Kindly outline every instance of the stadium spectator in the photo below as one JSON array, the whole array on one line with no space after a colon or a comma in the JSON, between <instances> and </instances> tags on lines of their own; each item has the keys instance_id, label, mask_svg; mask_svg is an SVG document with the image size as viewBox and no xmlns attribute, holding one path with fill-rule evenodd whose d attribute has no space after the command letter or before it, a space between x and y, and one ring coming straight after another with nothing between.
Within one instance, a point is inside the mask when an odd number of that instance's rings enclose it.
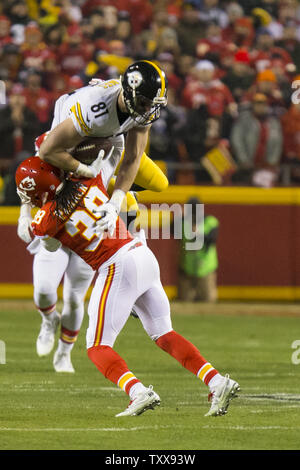
<instances>
[{"instance_id":1,"label":"stadium spectator","mask_svg":"<svg viewBox=\"0 0 300 470\"><path fill-rule=\"evenodd\" d=\"M74 23L67 28L67 36L65 41L59 46L58 53L58 60L60 64L62 72L70 76L80 73L84 68L87 62L92 58L93 50L89 42L83 42L83 36L81 31L80 26Z\"/></svg>"},{"instance_id":2,"label":"stadium spectator","mask_svg":"<svg viewBox=\"0 0 300 470\"><path fill-rule=\"evenodd\" d=\"M251 108L247 111L242 112L236 120L232 128L231 139L231 144L234 155L242 171L234 177L237 179L240 178L247 183L251 183L260 186L264 186L268 187L273 185L277 177L279 165L282 153L282 140L283 142L281 123L277 117L270 115L267 96L257 92L252 99Z\"/></svg>"},{"instance_id":3,"label":"stadium spectator","mask_svg":"<svg viewBox=\"0 0 300 470\"><path fill-rule=\"evenodd\" d=\"M66 93L67 93L67 85L69 77L60 73L54 73L52 74L46 74L46 78L48 78L49 79L44 82L45 81L42 82L46 84L45 89L50 92L49 93L51 97L52 102L55 103L56 100L62 95ZM46 85L50 84L50 87Z\"/></svg>"},{"instance_id":4,"label":"stadium spectator","mask_svg":"<svg viewBox=\"0 0 300 470\"><path fill-rule=\"evenodd\" d=\"M144 57L153 58L157 50L161 39L161 35L164 33L165 29L170 29L169 20L167 13L164 9L158 8L154 13L150 28L143 31L135 37L136 47L136 52L139 57ZM174 29L174 33L176 36L176 43L178 40L176 31Z\"/></svg>"},{"instance_id":5,"label":"stadium spectator","mask_svg":"<svg viewBox=\"0 0 300 470\"><path fill-rule=\"evenodd\" d=\"M244 11L242 7L238 2L232 1L226 7L226 12L228 16L228 25L224 28L222 28L222 35L225 40L231 40L232 36L232 34L234 34L235 21L244 16Z\"/></svg>"},{"instance_id":6,"label":"stadium spectator","mask_svg":"<svg viewBox=\"0 0 300 470\"><path fill-rule=\"evenodd\" d=\"M275 115L279 115L283 112L285 105L283 94L278 85L276 76L272 70L268 69L262 71L257 74L255 82L243 96L241 100L243 107L247 107L251 103L253 98L257 93L261 93L265 95L272 110Z\"/></svg>"},{"instance_id":7,"label":"stadium spectator","mask_svg":"<svg viewBox=\"0 0 300 470\"><path fill-rule=\"evenodd\" d=\"M285 27L288 23L293 22L297 22L297 7L298 9L297 1L291 0L293 1L288 1L280 1L278 5L278 13L276 17L273 17L273 21L266 27L271 33L275 40L281 39L283 36ZM296 23L296 29L298 33L298 40L299 38L299 31L300 33L299 25Z\"/></svg>"},{"instance_id":8,"label":"stadium spectator","mask_svg":"<svg viewBox=\"0 0 300 470\"><path fill-rule=\"evenodd\" d=\"M253 70L250 65L250 57L248 51L245 49L241 49L236 52L232 65L226 75L222 77L222 81L228 88L231 92L236 102L239 102L244 94L248 91L252 84L255 78L255 74Z\"/></svg>"},{"instance_id":9,"label":"stadium spectator","mask_svg":"<svg viewBox=\"0 0 300 470\"><path fill-rule=\"evenodd\" d=\"M22 56L20 50L18 46L12 43L4 45L1 52L0 49L0 68L4 71L7 78L13 81L17 81L20 69L22 65Z\"/></svg>"},{"instance_id":10,"label":"stadium spectator","mask_svg":"<svg viewBox=\"0 0 300 470\"><path fill-rule=\"evenodd\" d=\"M47 90L42 87L42 78L41 74L34 70L30 70L28 74L26 79L25 86L23 93L26 100L26 105L28 109L35 113L40 123L40 129L37 135L41 134L49 129L50 118L54 103L53 103L51 94Z\"/></svg>"},{"instance_id":11,"label":"stadium spectator","mask_svg":"<svg viewBox=\"0 0 300 470\"><path fill-rule=\"evenodd\" d=\"M293 183L298 183L299 185L300 179L300 104L292 104L281 119L283 135L283 162L290 167L289 181Z\"/></svg>"},{"instance_id":12,"label":"stadium spectator","mask_svg":"<svg viewBox=\"0 0 300 470\"><path fill-rule=\"evenodd\" d=\"M197 218L197 207L200 207L201 201L196 198L192 198L187 201L189 207L189 212L182 224L182 230L183 236L181 242L178 290L178 299L182 301L197 302L197 301L212 302L217 302L217 278L218 258L216 245L218 236L218 231L219 223L216 217L209 215L205 215L203 220L200 216L200 212ZM197 250L187 249L187 244L193 243L192 234L204 237L202 248Z\"/></svg>"},{"instance_id":13,"label":"stadium spectator","mask_svg":"<svg viewBox=\"0 0 300 470\"><path fill-rule=\"evenodd\" d=\"M251 18L247 17L241 17L237 18L232 26L224 29L222 35L223 39L233 44L238 48L248 48L252 47L255 37L255 32Z\"/></svg>"},{"instance_id":14,"label":"stadium spectator","mask_svg":"<svg viewBox=\"0 0 300 470\"><path fill-rule=\"evenodd\" d=\"M118 12L117 8L112 5L106 5L101 8L103 14L104 28L105 32L105 36L104 37L106 41L110 41L115 39L115 33L117 28L118 20Z\"/></svg>"},{"instance_id":15,"label":"stadium spectator","mask_svg":"<svg viewBox=\"0 0 300 470\"><path fill-rule=\"evenodd\" d=\"M64 38L64 33L65 29L64 28L61 24L57 23L48 27L44 30L44 39L48 49L53 53L57 55L59 48L63 42Z\"/></svg>"},{"instance_id":16,"label":"stadium spectator","mask_svg":"<svg viewBox=\"0 0 300 470\"><path fill-rule=\"evenodd\" d=\"M132 28L129 14L126 12L119 12L118 17L118 22L117 24L115 38L119 40L124 44L125 50L125 55L129 56L133 53L135 54L136 49L133 32Z\"/></svg>"},{"instance_id":17,"label":"stadium spectator","mask_svg":"<svg viewBox=\"0 0 300 470\"><path fill-rule=\"evenodd\" d=\"M287 51L282 48L275 45L275 39L267 28L260 28L257 33L256 38L256 43L254 47L251 52L251 59L253 64L258 72L270 68L273 59L278 58L282 60L285 65L292 63L292 59L290 55Z\"/></svg>"},{"instance_id":18,"label":"stadium spectator","mask_svg":"<svg viewBox=\"0 0 300 470\"><path fill-rule=\"evenodd\" d=\"M181 54L176 61L175 65L175 69L177 76L179 76L182 81L182 82L186 84L191 78L193 74L193 67L194 67L196 62L197 62L196 58L194 56L190 55Z\"/></svg>"},{"instance_id":19,"label":"stadium spectator","mask_svg":"<svg viewBox=\"0 0 300 470\"><path fill-rule=\"evenodd\" d=\"M60 6L59 13L59 18L62 23L69 25L69 24L78 23L82 20L82 13L80 7L74 1L70 0L60 0L59 2L55 2Z\"/></svg>"},{"instance_id":20,"label":"stadium spectator","mask_svg":"<svg viewBox=\"0 0 300 470\"><path fill-rule=\"evenodd\" d=\"M0 15L0 46L1 48L7 44L8 44L12 43L13 39L10 31L11 23L8 17L4 15Z\"/></svg>"},{"instance_id":21,"label":"stadium spectator","mask_svg":"<svg viewBox=\"0 0 300 470\"><path fill-rule=\"evenodd\" d=\"M21 45L24 41L25 28L32 20L29 15L28 4L23 0L16 0L8 3L4 11L9 18L11 22L11 32L14 38L14 43Z\"/></svg>"},{"instance_id":22,"label":"stadium spectator","mask_svg":"<svg viewBox=\"0 0 300 470\"><path fill-rule=\"evenodd\" d=\"M182 93L182 104L188 108L193 109L199 108L200 105L205 104L209 116L221 118L226 111L227 111L234 116L237 110L237 106L229 89L219 80L214 78L216 70L212 62L205 60L198 62L195 66L193 72L193 76L190 81L188 81Z\"/></svg>"},{"instance_id":23,"label":"stadium spectator","mask_svg":"<svg viewBox=\"0 0 300 470\"><path fill-rule=\"evenodd\" d=\"M151 24L153 12L153 6L151 1L147 0L117 0L116 5L119 11L123 11L128 12L130 17L133 34L137 35L143 31L149 29Z\"/></svg>"},{"instance_id":24,"label":"stadium spectator","mask_svg":"<svg viewBox=\"0 0 300 470\"><path fill-rule=\"evenodd\" d=\"M55 92L55 84L58 76L62 76L61 73L61 69L59 64L57 61L56 55L48 49L46 49L41 53L42 63L42 68L41 72L42 80L42 87L43 87L50 92Z\"/></svg>"},{"instance_id":25,"label":"stadium spectator","mask_svg":"<svg viewBox=\"0 0 300 470\"><path fill-rule=\"evenodd\" d=\"M276 43L277 46L284 49L289 53L298 73L300 72L300 46L299 37L297 34L298 22L294 19L289 21L284 25L281 37Z\"/></svg>"},{"instance_id":26,"label":"stadium spectator","mask_svg":"<svg viewBox=\"0 0 300 470\"><path fill-rule=\"evenodd\" d=\"M169 27L166 27L162 32L160 36L160 39L158 43L154 53L155 57L159 54L164 52L173 54L176 57L178 57L180 53L180 49L178 41L177 33L176 32L173 28Z\"/></svg>"},{"instance_id":27,"label":"stadium spectator","mask_svg":"<svg viewBox=\"0 0 300 470\"><path fill-rule=\"evenodd\" d=\"M183 90L182 95L181 104L187 108L187 123L185 133L185 143L190 159L199 165L201 158L210 150L218 146L221 139L229 137L232 120L237 116L237 105L233 98L229 89L218 79L214 79L215 69L214 65L209 61L199 61L194 68L194 74L188 82ZM203 178L209 181L211 180L206 171L203 173L196 174L198 178Z\"/></svg>"},{"instance_id":28,"label":"stadium spectator","mask_svg":"<svg viewBox=\"0 0 300 470\"><path fill-rule=\"evenodd\" d=\"M221 8L219 4L220 4L219 0L202 0L200 8L199 17L201 21L206 22L215 21L222 28L227 27L229 21L227 13Z\"/></svg>"},{"instance_id":29,"label":"stadium spectator","mask_svg":"<svg viewBox=\"0 0 300 470\"><path fill-rule=\"evenodd\" d=\"M177 24L176 29L178 37L178 41L180 48L182 54L186 55L195 56L196 46L199 39L203 38L203 27L206 23L204 21L200 20L198 11L195 5L186 3L184 3L182 9L182 15Z\"/></svg>"},{"instance_id":30,"label":"stadium spectator","mask_svg":"<svg viewBox=\"0 0 300 470\"><path fill-rule=\"evenodd\" d=\"M39 123L36 116L26 105L26 100L23 93L23 87L19 84L15 84L12 88L10 95L8 99L8 103L4 107L0 108L0 139L1 143L0 150L0 171L3 176L12 164L17 154L22 151L26 151L30 153L34 151L34 140L39 132Z\"/></svg>"},{"instance_id":31,"label":"stadium spectator","mask_svg":"<svg viewBox=\"0 0 300 470\"><path fill-rule=\"evenodd\" d=\"M20 46L20 50L23 56L23 64L25 68L30 68L38 70L42 70L42 66L43 58L42 54L46 49L47 46L43 40L43 36L42 32L39 27L36 23L31 22L26 26L25 30L24 43Z\"/></svg>"},{"instance_id":32,"label":"stadium spectator","mask_svg":"<svg viewBox=\"0 0 300 470\"><path fill-rule=\"evenodd\" d=\"M235 45L225 40L222 35L222 29L216 21L212 21L206 25L205 37L197 42L196 49L196 56L201 60L205 59L213 62L217 64L220 64L225 56L235 49Z\"/></svg>"}]
</instances>

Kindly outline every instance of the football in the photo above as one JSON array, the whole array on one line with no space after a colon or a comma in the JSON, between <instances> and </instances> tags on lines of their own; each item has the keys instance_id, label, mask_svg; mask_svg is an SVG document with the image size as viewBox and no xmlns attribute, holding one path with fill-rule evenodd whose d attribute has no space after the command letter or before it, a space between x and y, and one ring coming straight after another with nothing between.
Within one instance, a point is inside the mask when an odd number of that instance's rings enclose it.
<instances>
[{"instance_id":1,"label":"football","mask_svg":"<svg viewBox=\"0 0 300 470\"><path fill-rule=\"evenodd\" d=\"M106 158L112 147L112 144L110 140L111 139L99 137L89 137L85 139L73 149L70 152L73 157L78 160L82 163L87 164L91 164L97 157L102 148L105 152L104 160Z\"/></svg>"}]
</instances>

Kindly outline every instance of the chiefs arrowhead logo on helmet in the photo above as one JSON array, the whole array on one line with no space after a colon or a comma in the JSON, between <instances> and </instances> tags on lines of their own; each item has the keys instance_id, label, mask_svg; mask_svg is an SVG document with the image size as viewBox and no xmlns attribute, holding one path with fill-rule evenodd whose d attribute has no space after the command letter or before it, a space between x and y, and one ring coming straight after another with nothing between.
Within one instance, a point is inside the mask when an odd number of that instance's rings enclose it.
<instances>
[{"instance_id":1,"label":"chiefs arrowhead logo on helmet","mask_svg":"<svg viewBox=\"0 0 300 470\"><path fill-rule=\"evenodd\" d=\"M40 207L48 201L53 200L58 191L63 187L63 176L61 170L58 168L41 160L40 158L35 156L26 159L17 168L15 177L17 189L17 192L23 204L30 204L33 206Z\"/></svg>"},{"instance_id":2,"label":"chiefs arrowhead logo on helmet","mask_svg":"<svg viewBox=\"0 0 300 470\"><path fill-rule=\"evenodd\" d=\"M34 178L28 176L21 180L19 184L19 188L22 190L28 191L32 191L35 189L36 185Z\"/></svg>"}]
</instances>

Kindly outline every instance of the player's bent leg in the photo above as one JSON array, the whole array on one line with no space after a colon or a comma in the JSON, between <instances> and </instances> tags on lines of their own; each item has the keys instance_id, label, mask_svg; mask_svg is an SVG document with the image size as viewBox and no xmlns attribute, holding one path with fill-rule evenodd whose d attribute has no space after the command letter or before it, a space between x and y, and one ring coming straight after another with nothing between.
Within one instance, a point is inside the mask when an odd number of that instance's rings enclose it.
<instances>
[{"instance_id":1,"label":"player's bent leg","mask_svg":"<svg viewBox=\"0 0 300 470\"><path fill-rule=\"evenodd\" d=\"M77 339L82 324L84 313L84 300L88 289L94 277L94 272L91 267L86 264L79 256L71 252L69 258L68 266L65 273L64 280L63 299L64 303L61 318L61 330L57 348L54 355L53 361L53 365L56 372L74 373L75 371L71 359L71 352Z\"/></svg>"},{"instance_id":2,"label":"player's bent leg","mask_svg":"<svg viewBox=\"0 0 300 470\"><path fill-rule=\"evenodd\" d=\"M60 316L56 309L57 295L57 289L68 261L68 257L65 252L61 249L56 252L51 253L41 247L38 253L34 256L33 269L34 299L35 304L42 318L42 322L36 343L37 354L41 357L49 355L54 346L55 336L60 320Z\"/></svg>"},{"instance_id":3,"label":"player's bent leg","mask_svg":"<svg viewBox=\"0 0 300 470\"><path fill-rule=\"evenodd\" d=\"M124 360L112 349L117 336L127 321L136 298L139 294L138 288L143 290L144 282L137 282L137 278L141 279L140 270L144 251L141 247L132 250L124 249L122 257L114 262L101 268L93 290L89 304L88 311L90 321L87 333L87 343L88 355L102 374L122 389L130 398L130 403L126 410L116 416L133 416L138 415L149 409L152 409L160 403L159 396L150 388L145 387L129 368Z\"/></svg>"},{"instance_id":4,"label":"player's bent leg","mask_svg":"<svg viewBox=\"0 0 300 470\"><path fill-rule=\"evenodd\" d=\"M137 416L149 409L153 409L160 404L160 397L153 391L152 387L146 388L134 374L129 370L127 365L123 358L109 346L100 345L98 346L94 346L88 349L88 356L98 369L106 378L114 383L121 388L124 392L128 394L131 399L129 405L124 412L118 413L115 417L128 416Z\"/></svg>"},{"instance_id":5,"label":"player's bent leg","mask_svg":"<svg viewBox=\"0 0 300 470\"><path fill-rule=\"evenodd\" d=\"M140 319L147 333L156 343L159 347L173 357L184 367L191 372L206 384L210 389L210 396L212 399L212 406L206 416L215 416L225 414L229 405L230 400L236 396L236 392L239 391L239 385L228 377L224 377L202 356L197 348L189 341L173 330L170 317L170 304L159 280L157 283L136 300L134 308Z\"/></svg>"},{"instance_id":6,"label":"player's bent leg","mask_svg":"<svg viewBox=\"0 0 300 470\"><path fill-rule=\"evenodd\" d=\"M197 348L190 342L173 330L156 339L156 343L160 348L168 353L178 361L184 367L195 375L205 383L209 387L210 391L209 398L212 402L210 410L205 416L218 416L226 414L231 399L237 396L237 393L240 389L239 384L233 380L227 375L224 377L202 356Z\"/></svg>"}]
</instances>

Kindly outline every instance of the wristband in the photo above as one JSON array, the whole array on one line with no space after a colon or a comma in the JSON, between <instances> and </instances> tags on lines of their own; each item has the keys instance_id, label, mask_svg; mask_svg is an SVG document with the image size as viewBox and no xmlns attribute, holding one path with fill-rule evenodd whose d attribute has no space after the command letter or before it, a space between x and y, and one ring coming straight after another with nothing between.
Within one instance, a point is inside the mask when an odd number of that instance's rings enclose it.
<instances>
[{"instance_id":1,"label":"wristband","mask_svg":"<svg viewBox=\"0 0 300 470\"><path fill-rule=\"evenodd\" d=\"M79 177L92 178L95 176L92 170L88 165L81 163L80 162L75 172L75 175Z\"/></svg>"}]
</instances>

